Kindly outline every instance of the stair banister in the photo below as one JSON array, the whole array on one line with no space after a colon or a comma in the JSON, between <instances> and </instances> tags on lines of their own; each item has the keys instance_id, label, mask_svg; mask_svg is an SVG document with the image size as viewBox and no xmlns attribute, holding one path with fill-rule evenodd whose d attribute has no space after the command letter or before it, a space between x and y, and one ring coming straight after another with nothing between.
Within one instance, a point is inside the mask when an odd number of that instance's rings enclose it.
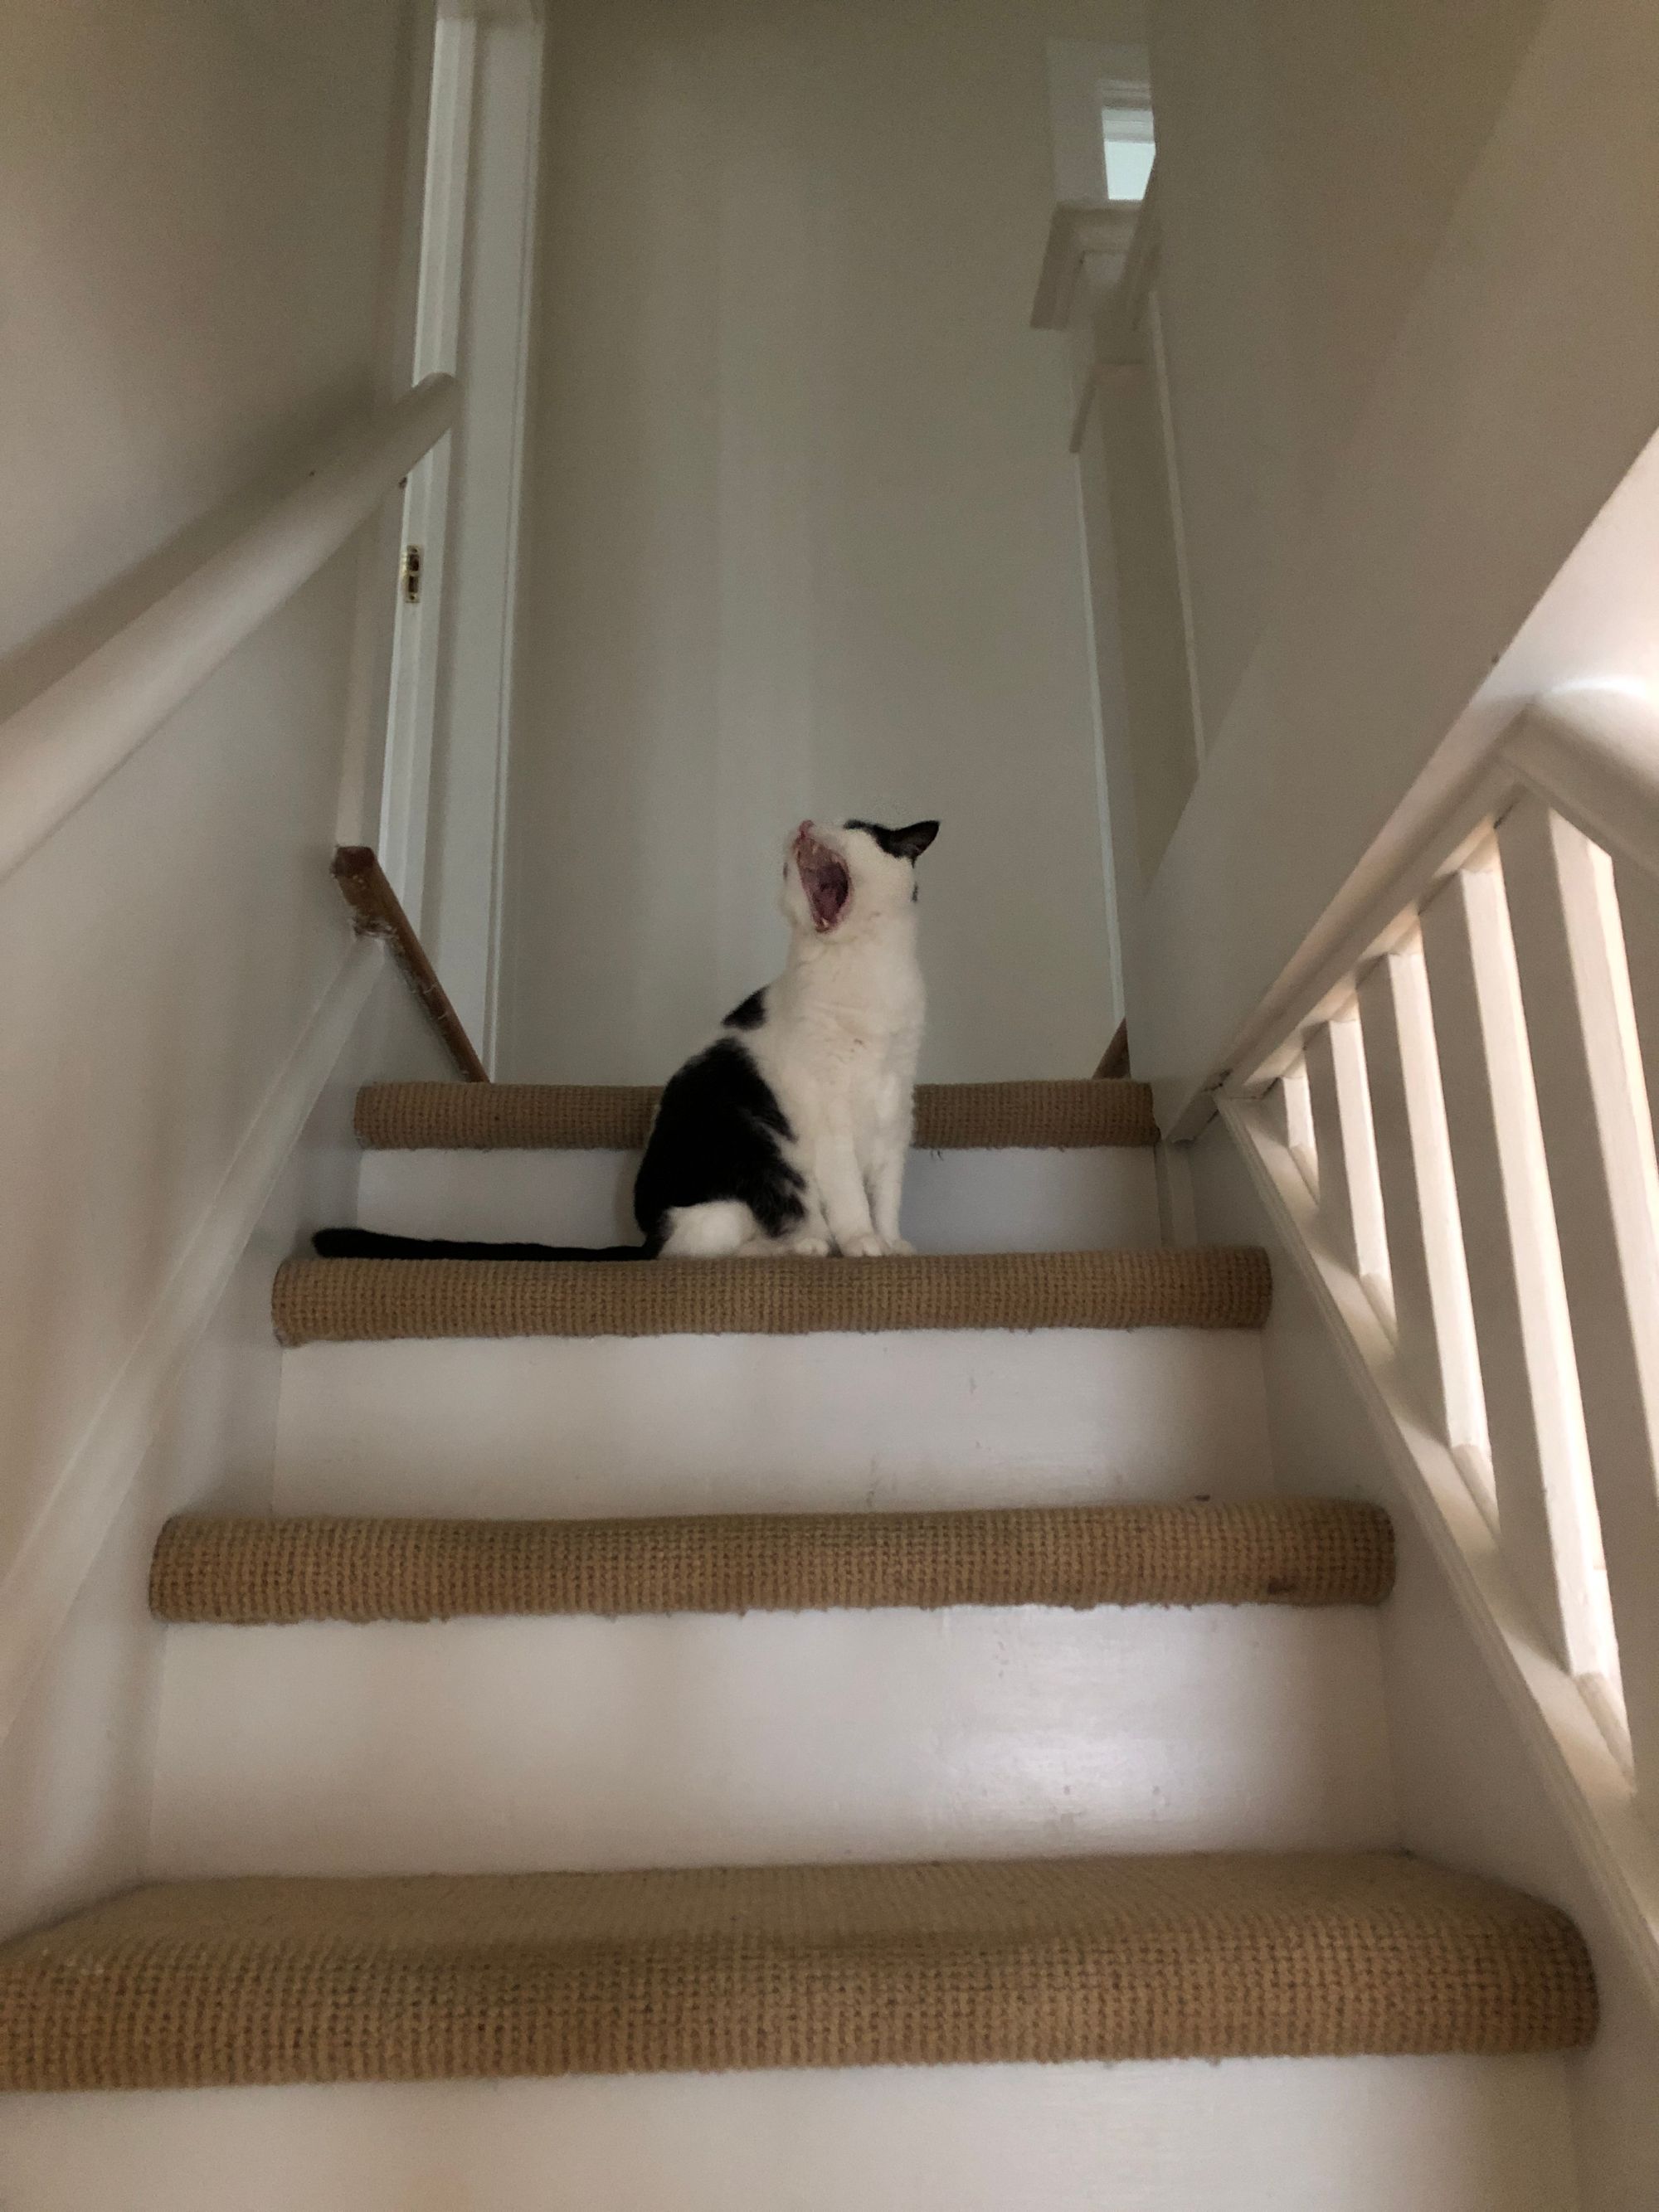
<instances>
[{"instance_id":1,"label":"stair banister","mask_svg":"<svg viewBox=\"0 0 1659 2212\"><path fill-rule=\"evenodd\" d=\"M1611 852L1651 877L1659 878L1659 702L1638 688L1608 683L1566 687L1534 701L1478 752L1431 763L1401 802L1364 859L1233 1042L1216 1085L1235 1095L1263 1096L1297 1057L1303 1032L1351 994L1351 979L1357 966L1385 948L1389 931L1429 896L1435 883L1452 872L1470 838L1481 834L1519 791L1530 790Z\"/></svg>"},{"instance_id":2,"label":"stair banister","mask_svg":"<svg viewBox=\"0 0 1659 2212\"><path fill-rule=\"evenodd\" d=\"M1531 702L1483 743L1448 746L1418 781L1240 1036L1218 1100L1293 1257L1329 1320L1470 1619L1659 1995L1659 1164L1651 1124L1659 1091L1659 703L1640 684L1578 683ZM1374 1236L1356 1241L1351 1194L1382 1193ZM1330 1073L1346 1067L1347 1111Z\"/></svg>"},{"instance_id":3,"label":"stair banister","mask_svg":"<svg viewBox=\"0 0 1659 2212\"><path fill-rule=\"evenodd\" d=\"M1500 757L1518 780L1601 845L1651 876L1659 878L1659 703L1641 689L1597 684L1559 690L1538 701L1508 728L1499 745Z\"/></svg>"},{"instance_id":4,"label":"stair banister","mask_svg":"<svg viewBox=\"0 0 1659 2212\"><path fill-rule=\"evenodd\" d=\"M453 422L459 392L453 377L435 374L317 453L299 478L274 497L253 520L0 725L0 880L10 873L155 732L231 653L307 581L348 539Z\"/></svg>"}]
</instances>

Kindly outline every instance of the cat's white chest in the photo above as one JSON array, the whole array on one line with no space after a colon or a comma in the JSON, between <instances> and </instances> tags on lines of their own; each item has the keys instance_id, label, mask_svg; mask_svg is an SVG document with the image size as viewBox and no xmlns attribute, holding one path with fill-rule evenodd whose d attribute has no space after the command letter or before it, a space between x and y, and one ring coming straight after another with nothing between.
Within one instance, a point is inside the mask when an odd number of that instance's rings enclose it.
<instances>
[{"instance_id":1,"label":"cat's white chest","mask_svg":"<svg viewBox=\"0 0 1659 2212\"><path fill-rule=\"evenodd\" d=\"M823 963L792 977L774 1018L752 1042L758 1059L799 1136L811 1150L813 1139L830 1123L851 1133L862 1153L868 1133L905 1110L920 1040L923 1011L921 974L915 960L890 953L867 960Z\"/></svg>"}]
</instances>

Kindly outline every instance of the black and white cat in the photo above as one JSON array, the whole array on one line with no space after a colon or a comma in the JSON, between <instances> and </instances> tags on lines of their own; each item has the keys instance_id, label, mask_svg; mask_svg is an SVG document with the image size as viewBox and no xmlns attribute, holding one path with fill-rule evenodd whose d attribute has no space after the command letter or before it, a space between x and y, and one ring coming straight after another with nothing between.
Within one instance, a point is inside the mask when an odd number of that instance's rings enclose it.
<instances>
[{"instance_id":1,"label":"black and white cat","mask_svg":"<svg viewBox=\"0 0 1659 2212\"><path fill-rule=\"evenodd\" d=\"M684 1065L665 1087L635 1184L635 1212L645 1244L605 1249L410 1239L343 1228L319 1232L314 1248L326 1256L576 1258L873 1256L908 1251L898 1231L902 1184L911 1133L915 1075L924 1018L924 992L916 946L915 862L938 834L932 820L896 829L853 819L835 829L803 822L785 851L781 903L792 935L784 972L730 1012L714 1039Z\"/></svg>"}]
</instances>

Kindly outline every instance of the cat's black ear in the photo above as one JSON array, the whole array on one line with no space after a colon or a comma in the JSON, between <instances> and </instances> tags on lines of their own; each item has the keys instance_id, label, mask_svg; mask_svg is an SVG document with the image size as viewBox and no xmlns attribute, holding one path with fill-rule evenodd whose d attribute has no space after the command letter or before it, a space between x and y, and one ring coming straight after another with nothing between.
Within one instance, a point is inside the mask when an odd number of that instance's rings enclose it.
<instances>
[{"instance_id":1,"label":"cat's black ear","mask_svg":"<svg viewBox=\"0 0 1659 2212\"><path fill-rule=\"evenodd\" d=\"M935 839L941 825L937 820L916 823L890 832L886 848L896 856L905 858L914 863Z\"/></svg>"}]
</instances>

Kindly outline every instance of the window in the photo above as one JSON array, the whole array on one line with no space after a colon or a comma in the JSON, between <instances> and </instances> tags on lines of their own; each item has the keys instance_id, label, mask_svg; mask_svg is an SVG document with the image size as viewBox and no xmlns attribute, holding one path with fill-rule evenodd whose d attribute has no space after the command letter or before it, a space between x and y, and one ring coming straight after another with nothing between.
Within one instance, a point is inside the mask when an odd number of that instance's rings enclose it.
<instances>
[{"instance_id":1,"label":"window","mask_svg":"<svg viewBox=\"0 0 1659 2212\"><path fill-rule=\"evenodd\" d=\"M1055 201L1064 205L1097 207L1103 204L1133 206L1143 200L1152 162L1154 131L1148 60L1145 46L1139 44L1054 39L1047 42Z\"/></svg>"},{"instance_id":2,"label":"window","mask_svg":"<svg viewBox=\"0 0 1659 2212\"><path fill-rule=\"evenodd\" d=\"M1103 98L1101 112L1107 198L1111 203L1134 204L1145 197L1155 154L1152 113L1149 106L1128 103L1108 93Z\"/></svg>"}]
</instances>

